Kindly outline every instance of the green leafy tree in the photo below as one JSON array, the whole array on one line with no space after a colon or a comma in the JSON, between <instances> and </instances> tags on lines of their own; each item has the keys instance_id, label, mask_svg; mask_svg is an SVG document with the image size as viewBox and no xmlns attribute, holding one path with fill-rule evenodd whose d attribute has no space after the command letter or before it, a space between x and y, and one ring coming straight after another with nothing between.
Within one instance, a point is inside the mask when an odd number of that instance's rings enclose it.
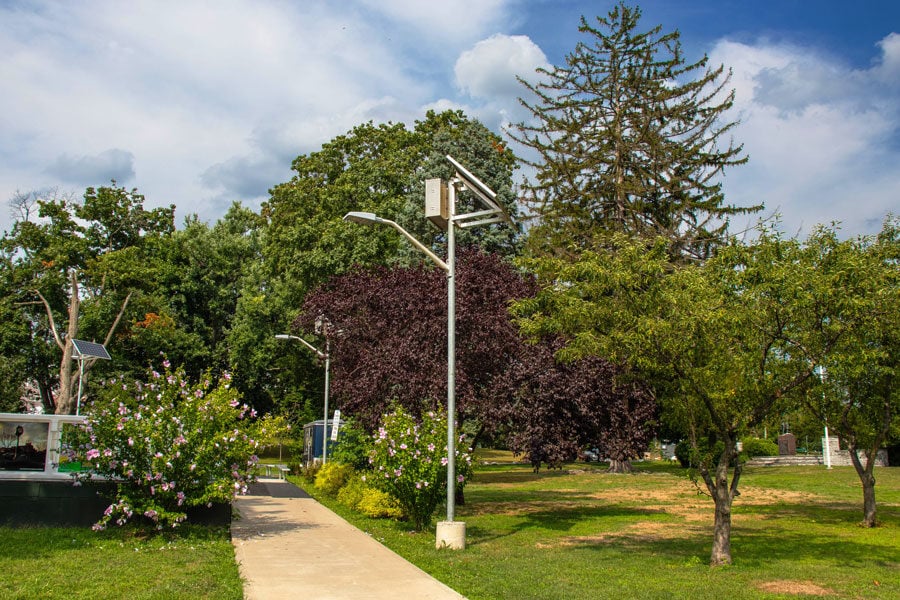
<instances>
[{"instance_id":1,"label":"green leafy tree","mask_svg":"<svg viewBox=\"0 0 900 600\"><path fill-rule=\"evenodd\" d=\"M731 513L742 471L736 444L749 429L758 424L790 394L801 389L813 375L814 364L794 352L785 336L786 329L795 322L789 301L794 294L797 275L792 260L783 256L794 245L766 236L755 246L728 245L703 265L673 266L668 257L669 241L661 237L650 247L619 235L609 244L570 260L547 258L531 262L545 284L536 299L520 301L516 308L524 332L531 336L562 335L570 341L559 353L565 360L597 355L628 365L632 372L653 385L667 419L685 432L694 450L700 479L715 505L714 536L710 562L715 565L731 563ZM820 315L819 327L825 326L828 317Z\"/></svg>"},{"instance_id":2,"label":"green leafy tree","mask_svg":"<svg viewBox=\"0 0 900 600\"><path fill-rule=\"evenodd\" d=\"M879 236L840 240L834 228L819 227L797 251L795 262L804 270L796 275L800 291L793 300L799 320L796 328L788 332L790 345L795 353L809 354L809 360L821 367L820 383L801 396L808 410L821 422L827 423L846 445L863 490L863 525L871 527L877 524L874 470L877 452L889 441L900 437L900 394L897 384L900 361L900 320L897 309L900 304L900 218L888 217Z\"/></svg>"},{"instance_id":3,"label":"green leafy tree","mask_svg":"<svg viewBox=\"0 0 900 600\"><path fill-rule=\"evenodd\" d=\"M195 216L187 217L182 228L169 235L161 246L159 265L155 274L155 284L135 299L136 307L124 337L124 349L134 365L144 366L163 352L173 361L184 366L190 376L197 377L208 368L217 373L230 369L228 336L233 326L239 300L247 281L261 259L260 229L263 221L257 214L235 202L222 219L212 225L202 222Z\"/></svg>"},{"instance_id":4,"label":"green leafy tree","mask_svg":"<svg viewBox=\"0 0 900 600\"><path fill-rule=\"evenodd\" d=\"M21 320L31 328L31 340L26 357L26 377L38 382L45 411L61 413L74 412L78 370L73 368L71 339L78 337L111 343L135 290L153 280L153 271L160 240L172 232L174 207L145 210L141 194L116 186L114 181L111 186L87 189L81 202L62 196L30 197L16 204L20 218L2 240L4 291L14 300ZM94 363L86 360L85 371L90 370Z\"/></svg>"},{"instance_id":5,"label":"green leafy tree","mask_svg":"<svg viewBox=\"0 0 900 600\"><path fill-rule=\"evenodd\" d=\"M720 178L726 168L746 162L741 149L727 138L736 123L722 121L733 102L733 92L725 92L730 77L722 66L710 68L706 57L695 63L686 63L678 32L662 33L660 25L644 32L639 29L640 10L622 4L615 6L605 18L597 17L595 26L582 16L579 32L584 35L563 65L539 70L536 84L522 81L530 95L520 101L532 116L517 125L512 137L538 156L527 163L537 171L526 187L526 198L537 221L529 236L529 249L540 255L585 247L594 235L616 232L637 236L666 237L670 256L681 258L705 258L725 237L729 217L754 211L762 207L742 208L725 204Z\"/></svg>"}]
</instances>

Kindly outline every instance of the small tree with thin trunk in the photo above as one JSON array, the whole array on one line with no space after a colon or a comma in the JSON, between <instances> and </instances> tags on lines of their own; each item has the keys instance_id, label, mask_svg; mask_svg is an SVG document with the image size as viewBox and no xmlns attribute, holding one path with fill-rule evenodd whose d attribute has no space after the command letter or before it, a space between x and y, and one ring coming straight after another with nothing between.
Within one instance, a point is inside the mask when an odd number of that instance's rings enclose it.
<instances>
[{"instance_id":1,"label":"small tree with thin trunk","mask_svg":"<svg viewBox=\"0 0 900 600\"><path fill-rule=\"evenodd\" d=\"M834 228L818 228L798 251L796 263L805 266L805 271L796 277L801 291L794 301L797 316L802 319L790 332L791 347L806 350L822 368L820 384L801 396L806 408L845 442L863 490L863 525L869 527L876 526L875 467L877 452L894 436L900 435L900 393L896 384L900 370L900 235L900 217L887 217L879 236L840 240Z\"/></svg>"},{"instance_id":2,"label":"small tree with thin trunk","mask_svg":"<svg viewBox=\"0 0 900 600\"><path fill-rule=\"evenodd\" d=\"M682 426L696 450L713 447L697 465L703 487L715 503L714 532L711 563L715 565L731 563L731 513L742 473L736 443L747 429L761 422L785 397L802 387L813 375L814 363L800 359L795 349L791 355L784 332L794 322L789 309L796 275L792 261L782 258L788 244L771 237L751 249L737 244L727 246L703 265L673 265L668 256L668 240L660 238L650 247L620 236L592 252L584 252L575 260L541 259L530 262L544 284L537 297L519 302L514 309L524 332L530 336L567 335L569 342L558 354L565 359L600 356L621 361L652 384L669 420Z\"/></svg>"}]
</instances>

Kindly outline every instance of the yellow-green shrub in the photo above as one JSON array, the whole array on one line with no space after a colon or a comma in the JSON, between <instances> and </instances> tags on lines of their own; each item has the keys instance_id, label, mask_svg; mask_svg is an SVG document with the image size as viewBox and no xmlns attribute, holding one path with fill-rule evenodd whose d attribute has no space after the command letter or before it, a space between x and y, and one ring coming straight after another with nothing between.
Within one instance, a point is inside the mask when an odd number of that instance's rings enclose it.
<instances>
[{"instance_id":1,"label":"yellow-green shrub","mask_svg":"<svg viewBox=\"0 0 900 600\"><path fill-rule=\"evenodd\" d=\"M315 487L327 495L334 497L353 475L354 471L353 466L335 462L328 462L320 468L315 478Z\"/></svg>"},{"instance_id":2,"label":"yellow-green shrub","mask_svg":"<svg viewBox=\"0 0 900 600\"><path fill-rule=\"evenodd\" d=\"M357 476L349 479L344 487L341 488L337 495L337 500L349 508L356 510L364 492L367 488L366 484Z\"/></svg>"},{"instance_id":3,"label":"yellow-green shrub","mask_svg":"<svg viewBox=\"0 0 900 600\"><path fill-rule=\"evenodd\" d=\"M402 511L396 500L388 494L380 490L372 488L366 487L363 491L360 499L357 505L357 510L368 517L377 518L400 518L402 515Z\"/></svg>"}]
</instances>

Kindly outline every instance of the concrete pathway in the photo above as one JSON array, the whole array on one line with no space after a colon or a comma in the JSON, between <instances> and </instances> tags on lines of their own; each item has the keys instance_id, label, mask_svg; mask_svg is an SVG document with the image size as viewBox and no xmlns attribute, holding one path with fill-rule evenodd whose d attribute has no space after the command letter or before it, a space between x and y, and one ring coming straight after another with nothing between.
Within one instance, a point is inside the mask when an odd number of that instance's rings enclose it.
<instances>
[{"instance_id":1,"label":"concrete pathway","mask_svg":"<svg viewBox=\"0 0 900 600\"><path fill-rule=\"evenodd\" d=\"M427 600L465 600L462 596L391 551L320 504L289 482L272 479L262 479L250 487L250 494L238 498L235 503L236 515L232 523L232 539L241 575L244 579L244 595L247 600L272 600L301 598L314 600L383 599L403 597Z\"/></svg>"}]
</instances>

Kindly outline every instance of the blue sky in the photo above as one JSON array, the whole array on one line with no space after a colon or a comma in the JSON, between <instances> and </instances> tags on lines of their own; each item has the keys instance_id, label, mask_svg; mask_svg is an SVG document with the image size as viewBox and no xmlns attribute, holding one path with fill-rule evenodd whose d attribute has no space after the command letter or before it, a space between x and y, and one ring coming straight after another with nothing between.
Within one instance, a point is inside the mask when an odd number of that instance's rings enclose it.
<instances>
[{"instance_id":1,"label":"blue sky","mask_svg":"<svg viewBox=\"0 0 900 600\"><path fill-rule=\"evenodd\" d=\"M145 194L149 206L176 204L179 223L189 213L215 221L235 199L257 209L270 187L290 178L291 159L368 120L412 123L430 109L461 108L496 131L524 117L515 98L522 93L515 75L530 76L538 66L561 63L578 41L578 17L606 14L613 2L568 0L342 0L227 0L217 2L150 0L0 1L0 202L16 193L50 188L79 198L87 185L103 185L112 178ZM780 212L784 231L804 233L817 223L842 222L846 234L874 233L888 211L900 212L900 2L893 0L644 0L642 27L662 26L664 31L679 30L689 59L708 54L712 63L732 68L737 99L732 117L741 121L734 135L750 156L750 164L731 171L725 179L727 200L738 205L765 202L767 215ZM11 215L0 207L0 230L9 228Z\"/></svg>"}]
</instances>

